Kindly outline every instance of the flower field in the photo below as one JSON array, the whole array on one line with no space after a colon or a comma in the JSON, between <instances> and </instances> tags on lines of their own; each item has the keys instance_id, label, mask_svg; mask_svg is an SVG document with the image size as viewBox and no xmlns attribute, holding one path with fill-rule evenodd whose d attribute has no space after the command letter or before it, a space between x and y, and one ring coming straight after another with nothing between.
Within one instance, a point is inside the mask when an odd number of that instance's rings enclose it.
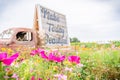
<instances>
[{"instance_id":1,"label":"flower field","mask_svg":"<svg viewBox=\"0 0 120 80\"><path fill-rule=\"evenodd\" d=\"M62 51L46 49L39 49L41 48L35 49L31 49L25 48L24 50L14 51L8 48L1 48L0 57L0 80L120 80L120 47L118 46L113 48L113 47L106 45L99 45L83 47L76 45L72 44L73 47L74 48L69 51L65 53L62 53Z\"/></svg>"}]
</instances>

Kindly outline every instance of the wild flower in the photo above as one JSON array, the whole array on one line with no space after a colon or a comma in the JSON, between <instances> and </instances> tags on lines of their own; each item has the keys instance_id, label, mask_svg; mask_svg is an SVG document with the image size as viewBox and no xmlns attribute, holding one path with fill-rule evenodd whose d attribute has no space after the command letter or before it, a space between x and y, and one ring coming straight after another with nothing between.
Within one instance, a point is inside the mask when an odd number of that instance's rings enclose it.
<instances>
[{"instance_id":1,"label":"wild flower","mask_svg":"<svg viewBox=\"0 0 120 80\"><path fill-rule=\"evenodd\" d=\"M35 77L36 76L32 76L30 80L36 80ZM42 78L38 78L37 80L44 80ZM48 80L49 80L49 79L48 78Z\"/></svg>"},{"instance_id":2,"label":"wild flower","mask_svg":"<svg viewBox=\"0 0 120 80\"><path fill-rule=\"evenodd\" d=\"M6 75L8 76L4 76L4 78L7 80L19 80L18 75L14 73L15 74L11 74L11 76Z\"/></svg>"},{"instance_id":3,"label":"wild flower","mask_svg":"<svg viewBox=\"0 0 120 80\"><path fill-rule=\"evenodd\" d=\"M40 52L45 52L45 50L40 48L39 49L38 47L37 52L42 53Z\"/></svg>"},{"instance_id":4,"label":"wild flower","mask_svg":"<svg viewBox=\"0 0 120 80\"><path fill-rule=\"evenodd\" d=\"M8 59L7 55L8 56L6 52L2 52L4 53L0 53L0 62L2 62L6 65L10 65L19 55L20 54L16 53L10 57Z\"/></svg>"},{"instance_id":5,"label":"wild flower","mask_svg":"<svg viewBox=\"0 0 120 80\"><path fill-rule=\"evenodd\" d=\"M34 56L35 55L40 55L41 57L46 59L47 57L45 54L45 50L40 48L39 49L33 50L30 52L30 55Z\"/></svg>"},{"instance_id":6,"label":"wild flower","mask_svg":"<svg viewBox=\"0 0 120 80\"><path fill-rule=\"evenodd\" d=\"M57 66L53 66L53 70L56 71L60 68Z\"/></svg>"},{"instance_id":7,"label":"wild flower","mask_svg":"<svg viewBox=\"0 0 120 80\"><path fill-rule=\"evenodd\" d=\"M78 56L69 56L68 59L70 62L78 64L80 63L80 57Z\"/></svg>"},{"instance_id":8,"label":"wild flower","mask_svg":"<svg viewBox=\"0 0 120 80\"><path fill-rule=\"evenodd\" d=\"M54 60L56 62L63 62L65 60L65 56L61 56L59 57L55 57Z\"/></svg>"},{"instance_id":9,"label":"wild flower","mask_svg":"<svg viewBox=\"0 0 120 80\"><path fill-rule=\"evenodd\" d=\"M13 79L19 80L18 77L18 75L14 73L12 76L12 78L15 78Z\"/></svg>"},{"instance_id":10,"label":"wild flower","mask_svg":"<svg viewBox=\"0 0 120 80\"><path fill-rule=\"evenodd\" d=\"M13 53L14 51L10 48L8 48L7 51L9 53Z\"/></svg>"},{"instance_id":11,"label":"wild flower","mask_svg":"<svg viewBox=\"0 0 120 80\"><path fill-rule=\"evenodd\" d=\"M80 63L76 65L78 66L76 67L83 67L84 65Z\"/></svg>"},{"instance_id":12,"label":"wild flower","mask_svg":"<svg viewBox=\"0 0 120 80\"><path fill-rule=\"evenodd\" d=\"M44 80L40 78L39 78L38 80Z\"/></svg>"},{"instance_id":13,"label":"wild flower","mask_svg":"<svg viewBox=\"0 0 120 80\"><path fill-rule=\"evenodd\" d=\"M50 61L59 62L63 62L65 60L65 56L55 56L54 53L50 53L47 59Z\"/></svg>"},{"instance_id":14,"label":"wild flower","mask_svg":"<svg viewBox=\"0 0 120 80\"><path fill-rule=\"evenodd\" d=\"M30 54L31 55L33 56L39 53L38 52L37 50L32 50Z\"/></svg>"},{"instance_id":15,"label":"wild flower","mask_svg":"<svg viewBox=\"0 0 120 80\"><path fill-rule=\"evenodd\" d=\"M56 57L53 53L50 53L48 56L48 60L50 61L54 61Z\"/></svg>"},{"instance_id":16,"label":"wild flower","mask_svg":"<svg viewBox=\"0 0 120 80\"><path fill-rule=\"evenodd\" d=\"M35 77L33 76L32 75L31 80L35 80Z\"/></svg>"},{"instance_id":17,"label":"wild flower","mask_svg":"<svg viewBox=\"0 0 120 80\"><path fill-rule=\"evenodd\" d=\"M61 52L60 54L59 50L51 50L51 52L58 56L61 56Z\"/></svg>"},{"instance_id":18,"label":"wild flower","mask_svg":"<svg viewBox=\"0 0 120 80\"><path fill-rule=\"evenodd\" d=\"M12 64L11 63L20 55L17 53L13 54L12 56L8 57L8 54L6 52L2 52L1 54L0 52L0 73L1 71L0 77L3 78L7 78L5 79L10 78L11 78L12 74L13 76L13 71L8 69L5 69L6 70L4 71L4 70L2 63L8 66ZM7 71L5 76L5 73L4 75L5 72L6 71Z\"/></svg>"},{"instance_id":19,"label":"wild flower","mask_svg":"<svg viewBox=\"0 0 120 80\"><path fill-rule=\"evenodd\" d=\"M56 74L53 76L59 79L57 80L67 80L67 76L62 74Z\"/></svg>"},{"instance_id":20,"label":"wild flower","mask_svg":"<svg viewBox=\"0 0 120 80\"><path fill-rule=\"evenodd\" d=\"M45 53L45 51L40 51L39 54L42 58L47 59L48 59L48 58Z\"/></svg>"},{"instance_id":21,"label":"wild flower","mask_svg":"<svg viewBox=\"0 0 120 80\"><path fill-rule=\"evenodd\" d=\"M1 48L2 53L3 52L8 50L5 48Z\"/></svg>"},{"instance_id":22,"label":"wild flower","mask_svg":"<svg viewBox=\"0 0 120 80\"><path fill-rule=\"evenodd\" d=\"M65 56L57 56L53 53L51 51L51 54L50 52L48 56L46 55L44 50L39 50L39 53L41 57L48 60L49 61L59 62L63 62L63 61L65 58Z\"/></svg>"},{"instance_id":23,"label":"wild flower","mask_svg":"<svg viewBox=\"0 0 120 80\"><path fill-rule=\"evenodd\" d=\"M66 60L62 63L65 65L67 65L72 66L71 62L67 60Z\"/></svg>"},{"instance_id":24,"label":"wild flower","mask_svg":"<svg viewBox=\"0 0 120 80\"><path fill-rule=\"evenodd\" d=\"M67 71L72 72L73 68L65 67L65 71Z\"/></svg>"}]
</instances>

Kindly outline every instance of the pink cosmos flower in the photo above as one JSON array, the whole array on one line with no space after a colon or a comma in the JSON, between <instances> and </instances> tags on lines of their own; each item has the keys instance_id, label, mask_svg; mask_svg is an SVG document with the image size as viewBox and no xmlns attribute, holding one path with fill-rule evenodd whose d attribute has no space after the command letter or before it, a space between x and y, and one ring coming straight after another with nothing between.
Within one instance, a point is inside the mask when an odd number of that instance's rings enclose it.
<instances>
[{"instance_id":1,"label":"pink cosmos flower","mask_svg":"<svg viewBox=\"0 0 120 80\"><path fill-rule=\"evenodd\" d=\"M39 53L38 52L37 50L32 50L30 54L31 55L33 56Z\"/></svg>"},{"instance_id":2,"label":"pink cosmos flower","mask_svg":"<svg viewBox=\"0 0 120 80\"><path fill-rule=\"evenodd\" d=\"M48 57L48 60L51 61L55 61L56 56L52 53L50 53Z\"/></svg>"},{"instance_id":3,"label":"pink cosmos flower","mask_svg":"<svg viewBox=\"0 0 120 80\"><path fill-rule=\"evenodd\" d=\"M59 57L54 55L54 53L50 53L48 57L49 62L50 61L61 62L65 59L65 56L61 56Z\"/></svg>"},{"instance_id":4,"label":"pink cosmos flower","mask_svg":"<svg viewBox=\"0 0 120 80\"><path fill-rule=\"evenodd\" d=\"M45 54L43 50L40 54L42 58L49 60L49 61L60 62L64 61L65 57L66 56L61 56L59 57L54 55L54 53L50 53L47 57Z\"/></svg>"},{"instance_id":5,"label":"pink cosmos flower","mask_svg":"<svg viewBox=\"0 0 120 80\"><path fill-rule=\"evenodd\" d=\"M7 57L7 53L3 52L5 53L0 53L0 61L3 59Z\"/></svg>"},{"instance_id":6,"label":"pink cosmos flower","mask_svg":"<svg viewBox=\"0 0 120 80\"><path fill-rule=\"evenodd\" d=\"M19 55L20 54L16 53L10 57L8 59L7 54L8 53L3 52L5 53L0 53L0 62L2 62L6 65L10 65Z\"/></svg>"},{"instance_id":7,"label":"pink cosmos flower","mask_svg":"<svg viewBox=\"0 0 120 80\"><path fill-rule=\"evenodd\" d=\"M30 55L31 54L33 56L37 54L43 58L45 59L49 58L45 55L45 50L40 48L39 49L31 51Z\"/></svg>"},{"instance_id":8,"label":"pink cosmos flower","mask_svg":"<svg viewBox=\"0 0 120 80\"><path fill-rule=\"evenodd\" d=\"M54 57L54 61L57 62L63 62L65 58L65 56L61 56L59 57Z\"/></svg>"},{"instance_id":9,"label":"pink cosmos flower","mask_svg":"<svg viewBox=\"0 0 120 80\"><path fill-rule=\"evenodd\" d=\"M39 53L42 58L47 59L48 59L48 58L45 53L45 51L42 51Z\"/></svg>"},{"instance_id":10,"label":"pink cosmos flower","mask_svg":"<svg viewBox=\"0 0 120 80\"><path fill-rule=\"evenodd\" d=\"M38 80L42 80L40 77Z\"/></svg>"},{"instance_id":11,"label":"pink cosmos flower","mask_svg":"<svg viewBox=\"0 0 120 80\"><path fill-rule=\"evenodd\" d=\"M34 76L33 77L32 75L31 80L36 80ZM38 78L38 80L42 80L44 79Z\"/></svg>"},{"instance_id":12,"label":"pink cosmos flower","mask_svg":"<svg viewBox=\"0 0 120 80\"><path fill-rule=\"evenodd\" d=\"M70 62L78 64L80 63L80 57L78 56L69 56L68 59Z\"/></svg>"},{"instance_id":13,"label":"pink cosmos flower","mask_svg":"<svg viewBox=\"0 0 120 80\"><path fill-rule=\"evenodd\" d=\"M57 56L55 55L55 51L50 53L49 53L48 57L45 53L47 52L43 49L40 49L40 47L37 51L41 57L48 60L48 61L61 62L65 59L65 56ZM57 50L56 52L58 52ZM36 51L35 52L36 54Z\"/></svg>"},{"instance_id":14,"label":"pink cosmos flower","mask_svg":"<svg viewBox=\"0 0 120 80\"><path fill-rule=\"evenodd\" d=\"M37 48L37 52L41 53L43 50L45 53L45 50L40 48L38 50Z\"/></svg>"},{"instance_id":15,"label":"pink cosmos flower","mask_svg":"<svg viewBox=\"0 0 120 80\"><path fill-rule=\"evenodd\" d=\"M32 75L31 80L35 80L35 77L33 76Z\"/></svg>"},{"instance_id":16,"label":"pink cosmos flower","mask_svg":"<svg viewBox=\"0 0 120 80\"><path fill-rule=\"evenodd\" d=\"M60 56L60 60L61 62L65 60L65 56Z\"/></svg>"}]
</instances>

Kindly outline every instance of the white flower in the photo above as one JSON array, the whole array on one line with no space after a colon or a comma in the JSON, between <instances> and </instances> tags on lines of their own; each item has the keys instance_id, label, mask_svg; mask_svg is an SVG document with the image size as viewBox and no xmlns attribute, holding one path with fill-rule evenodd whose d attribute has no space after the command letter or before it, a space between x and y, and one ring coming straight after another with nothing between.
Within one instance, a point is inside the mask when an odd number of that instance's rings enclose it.
<instances>
[{"instance_id":1,"label":"white flower","mask_svg":"<svg viewBox=\"0 0 120 80\"><path fill-rule=\"evenodd\" d=\"M78 66L76 67L83 67L84 65L80 63L76 65Z\"/></svg>"},{"instance_id":2,"label":"white flower","mask_svg":"<svg viewBox=\"0 0 120 80\"><path fill-rule=\"evenodd\" d=\"M67 80L67 76L65 75L60 74L57 74L53 76L58 78L58 80Z\"/></svg>"},{"instance_id":3,"label":"white flower","mask_svg":"<svg viewBox=\"0 0 120 80\"><path fill-rule=\"evenodd\" d=\"M72 72L73 68L71 68L65 67L65 71L69 71Z\"/></svg>"}]
</instances>

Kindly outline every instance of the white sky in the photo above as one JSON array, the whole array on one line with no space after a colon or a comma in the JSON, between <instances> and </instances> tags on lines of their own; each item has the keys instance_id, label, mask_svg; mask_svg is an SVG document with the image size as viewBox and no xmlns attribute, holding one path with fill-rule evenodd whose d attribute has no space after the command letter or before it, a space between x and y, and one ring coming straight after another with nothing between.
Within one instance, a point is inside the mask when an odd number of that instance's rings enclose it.
<instances>
[{"instance_id":1,"label":"white sky","mask_svg":"<svg viewBox=\"0 0 120 80\"><path fill-rule=\"evenodd\" d=\"M120 1L118 0L0 0L0 32L8 28L15 27L27 27L32 28L33 26L33 20L34 14L35 4L39 4L43 6L51 9L66 15L67 20L67 24L69 35L69 37L75 37L79 38L80 41L89 41L112 40L120 40L120 5Z\"/></svg>"}]
</instances>

